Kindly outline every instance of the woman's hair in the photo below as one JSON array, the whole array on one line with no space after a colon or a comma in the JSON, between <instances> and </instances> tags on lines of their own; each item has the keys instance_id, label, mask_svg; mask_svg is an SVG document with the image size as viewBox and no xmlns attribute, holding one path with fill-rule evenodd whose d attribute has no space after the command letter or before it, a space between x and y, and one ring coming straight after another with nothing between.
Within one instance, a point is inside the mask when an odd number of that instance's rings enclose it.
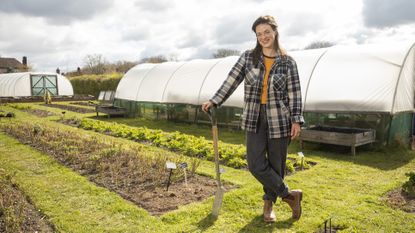
<instances>
[{"instance_id":1,"label":"woman's hair","mask_svg":"<svg viewBox=\"0 0 415 233\"><path fill-rule=\"evenodd\" d=\"M256 27L261 24L267 24L271 26L272 30L276 32L274 43L274 48L279 55L286 55L286 53L284 49L282 49L279 43L279 34L277 30L278 26L273 16L265 15L265 16L261 16L255 20L255 21L252 26L252 30L255 34L256 32ZM254 47L253 54L253 61L255 66L257 66L262 53L262 47L259 43L258 38L257 41L255 49Z\"/></svg>"}]
</instances>

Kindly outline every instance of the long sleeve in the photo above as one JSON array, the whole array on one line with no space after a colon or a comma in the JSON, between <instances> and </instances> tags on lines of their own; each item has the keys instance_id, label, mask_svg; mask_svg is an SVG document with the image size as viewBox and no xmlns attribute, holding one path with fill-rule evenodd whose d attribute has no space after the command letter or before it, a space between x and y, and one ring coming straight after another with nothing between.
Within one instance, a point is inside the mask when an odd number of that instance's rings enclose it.
<instances>
[{"instance_id":1,"label":"long sleeve","mask_svg":"<svg viewBox=\"0 0 415 233\"><path fill-rule=\"evenodd\" d=\"M232 68L227 77L221 86L215 94L210 100L212 102L219 107L220 106L225 102L236 89L243 80L244 79L246 60L246 52L245 51L240 57L236 63Z\"/></svg>"},{"instance_id":2,"label":"long sleeve","mask_svg":"<svg viewBox=\"0 0 415 233\"><path fill-rule=\"evenodd\" d=\"M289 76L287 86L288 91L289 105L291 116L291 122L301 123L300 124L304 123L304 119L302 115L302 105L301 88L300 83L297 66L295 61L293 60L292 59L292 64L290 67L289 72Z\"/></svg>"}]
</instances>

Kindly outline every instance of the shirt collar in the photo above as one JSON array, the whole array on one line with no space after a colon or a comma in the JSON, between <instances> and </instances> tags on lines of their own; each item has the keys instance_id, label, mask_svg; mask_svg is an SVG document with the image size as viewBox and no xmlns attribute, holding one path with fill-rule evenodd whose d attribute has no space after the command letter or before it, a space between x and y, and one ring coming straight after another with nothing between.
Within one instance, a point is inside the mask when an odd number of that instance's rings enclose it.
<instances>
[{"instance_id":1,"label":"shirt collar","mask_svg":"<svg viewBox=\"0 0 415 233\"><path fill-rule=\"evenodd\" d=\"M275 62L280 63L284 63L288 62L288 59L286 55L282 55L278 54L277 55L275 58ZM264 63L264 56L262 53L260 59L261 63Z\"/></svg>"}]
</instances>

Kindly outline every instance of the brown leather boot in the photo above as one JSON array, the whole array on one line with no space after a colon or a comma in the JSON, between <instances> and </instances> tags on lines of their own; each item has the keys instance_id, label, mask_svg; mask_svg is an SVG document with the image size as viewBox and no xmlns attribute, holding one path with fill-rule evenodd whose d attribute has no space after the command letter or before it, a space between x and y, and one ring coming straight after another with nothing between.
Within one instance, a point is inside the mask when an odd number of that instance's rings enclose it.
<instances>
[{"instance_id":1,"label":"brown leather boot","mask_svg":"<svg viewBox=\"0 0 415 233\"><path fill-rule=\"evenodd\" d=\"M289 195L281 199L289 205L292 210L292 218L296 220L300 219L302 211L301 203L302 199L302 191L300 190L294 190L290 191Z\"/></svg>"},{"instance_id":2,"label":"brown leather boot","mask_svg":"<svg viewBox=\"0 0 415 233\"><path fill-rule=\"evenodd\" d=\"M271 200L264 200L263 214L264 220L267 223L276 222L276 217L274 212L272 208L273 206L273 204Z\"/></svg>"}]
</instances>

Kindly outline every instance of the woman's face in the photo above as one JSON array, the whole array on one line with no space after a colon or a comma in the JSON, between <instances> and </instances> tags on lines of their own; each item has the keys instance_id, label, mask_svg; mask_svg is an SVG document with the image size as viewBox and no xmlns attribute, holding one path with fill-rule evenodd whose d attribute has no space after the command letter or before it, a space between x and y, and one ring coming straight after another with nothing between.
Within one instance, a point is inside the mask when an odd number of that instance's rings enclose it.
<instances>
[{"instance_id":1,"label":"woman's face","mask_svg":"<svg viewBox=\"0 0 415 233\"><path fill-rule=\"evenodd\" d=\"M269 24L260 24L256 26L255 31L257 39L260 45L264 48L268 48L272 49L274 44L275 36L276 38L276 33Z\"/></svg>"}]
</instances>

